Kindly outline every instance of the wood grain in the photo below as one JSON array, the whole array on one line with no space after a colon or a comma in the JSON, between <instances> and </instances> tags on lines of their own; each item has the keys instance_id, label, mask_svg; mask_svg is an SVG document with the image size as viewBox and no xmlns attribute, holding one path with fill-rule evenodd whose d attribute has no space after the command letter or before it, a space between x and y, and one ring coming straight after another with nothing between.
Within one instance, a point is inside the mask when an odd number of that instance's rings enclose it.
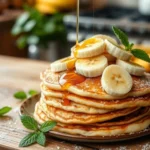
<instances>
[{"instance_id":1,"label":"wood grain","mask_svg":"<svg viewBox=\"0 0 150 150\"><path fill-rule=\"evenodd\" d=\"M30 89L34 89L40 91L40 81L39 76L40 72L44 70L49 66L49 62L35 61L23 59L20 59L9 57L0 56L0 107L5 106L11 106L13 109L7 116L0 118L0 150L5 148L14 149L40 150L42 149L47 150L97 150L101 149L106 150L150 150L150 136L144 137L137 140L132 140L124 142L113 143L105 144L99 144L79 143L75 143L67 142L60 140L48 137L47 143L45 148L42 147L37 144L35 144L29 147L25 148L19 148L18 145L20 141L20 139L24 137L29 131L26 130L22 125L19 118L18 109L21 103L21 102L13 98L13 93L19 90L23 90L27 91Z\"/></svg>"}]
</instances>

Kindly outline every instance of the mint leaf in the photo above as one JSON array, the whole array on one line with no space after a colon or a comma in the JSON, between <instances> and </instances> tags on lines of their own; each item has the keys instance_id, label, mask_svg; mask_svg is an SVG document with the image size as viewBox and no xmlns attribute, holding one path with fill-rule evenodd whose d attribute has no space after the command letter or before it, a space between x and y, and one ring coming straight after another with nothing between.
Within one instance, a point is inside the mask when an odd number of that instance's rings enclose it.
<instances>
[{"instance_id":1,"label":"mint leaf","mask_svg":"<svg viewBox=\"0 0 150 150\"><path fill-rule=\"evenodd\" d=\"M116 27L113 26L112 28L114 33L116 36L125 47L127 51L128 49L129 51L130 45L128 40L128 36L122 31Z\"/></svg>"},{"instance_id":2,"label":"mint leaf","mask_svg":"<svg viewBox=\"0 0 150 150\"><path fill-rule=\"evenodd\" d=\"M23 100L27 98L27 96L25 92L23 91L18 91L20 92L16 92L14 95L15 98L18 99Z\"/></svg>"},{"instance_id":3,"label":"mint leaf","mask_svg":"<svg viewBox=\"0 0 150 150\"><path fill-rule=\"evenodd\" d=\"M55 127L57 123L54 121L48 121L44 123L43 123L40 128L40 131L45 132L47 132Z\"/></svg>"},{"instance_id":4,"label":"mint leaf","mask_svg":"<svg viewBox=\"0 0 150 150\"><path fill-rule=\"evenodd\" d=\"M37 138L36 142L42 146L45 146L46 140L46 138L43 132L40 132L37 137Z\"/></svg>"},{"instance_id":5,"label":"mint leaf","mask_svg":"<svg viewBox=\"0 0 150 150\"><path fill-rule=\"evenodd\" d=\"M22 123L27 129L34 130L36 131L38 128L38 124L35 120L35 119L29 116L23 115L20 117Z\"/></svg>"},{"instance_id":6,"label":"mint leaf","mask_svg":"<svg viewBox=\"0 0 150 150\"><path fill-rule=\"evenodd\" d=\"M144 51L140 49L135 49L131 50L131 53L136 57L145 61L150 62L150 59L147 53Z\"/></svg>"},{"instance_id":7,"label":"mint leaf","mask_svg":"<svg viewBox=\"0 0 150 150\"><path fill-rule=\"evenodd\" d=\"M19 144L19 147L25 147L30 145L36 142L38 134L36 133L31 133L29 134L22 139Z\"/></svg>"},{"instance_id":8,"label":"mint leaf","mask_svg":"<svg viewBox=\"0 0 150 150\"><path fill-rule=\"evenodd\" d=\"M7 106L0 109L0 116L2 116L7 113L13 108Z\"/></svg>"},{"instance_id":9,"label":"mint leaf","mask_svg":"<svg viewBox=\"0 0 150 150\"><path fill-rule=\"evenodd\" d=\"M32 96L37 94L38 92L34 90L31 90L27 93L30 93L28 94Z\"/></svg>"}]
</instances>

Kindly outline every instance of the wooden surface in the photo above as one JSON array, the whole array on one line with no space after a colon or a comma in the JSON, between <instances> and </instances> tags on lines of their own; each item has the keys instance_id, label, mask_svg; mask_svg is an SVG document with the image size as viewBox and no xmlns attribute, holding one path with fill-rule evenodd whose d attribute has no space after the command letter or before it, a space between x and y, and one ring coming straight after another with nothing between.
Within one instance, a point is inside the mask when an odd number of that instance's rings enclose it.
<instances>
[{"instance_id":1,"label":"wooden surface","mask_svg":"<svg viewBox=\"0 0 150 150\"><path fill-rule=\"evenodd\" d=\"M34 89L40 91L40 84L39 73L44 70L49 66L49 63L47 62L34 61L9 57L0 56L0 107L5 106L11 106L13 109L7 116L0 118L0 150L3 150L4 148L15 149L39 150L74 150L150 150L150 136L139 138L141 139L131 140L126 142L110 143L105 144L75 143L67 142L60 140L48 137L47 143L45 148L42 147L37 144L35 144L29 147L25 148L19 148L18 145L19 141L29 132L24 128L20 122L19 116L18 113L18 109L21 103L21 102L13 98L13 93L19 90L23 90L27 91L30 89Z\"/></svg>"}]
</instances>

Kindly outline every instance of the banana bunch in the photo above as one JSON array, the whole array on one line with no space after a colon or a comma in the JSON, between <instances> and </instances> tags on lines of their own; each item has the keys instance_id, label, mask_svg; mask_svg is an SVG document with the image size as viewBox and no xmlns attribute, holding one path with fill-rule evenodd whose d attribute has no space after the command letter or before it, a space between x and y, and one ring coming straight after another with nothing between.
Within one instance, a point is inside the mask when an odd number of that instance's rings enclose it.
<instances>
[{"instance_id":1,"label":"banana bunch","mask_svg":"<svg viewBox=\"0 0 150 150\"><path fill-rule=\"evenodd\" d=\"M132 88L133 82L132 84L132 79L131 75L140 76L144 75L145 69L145 68L135 63L130 61L133 57L131 53L122 49L113 38L110 37L105 35L96 35L91 38L86 40L71 48L71 56L68 57L57 61L51 64L51 70L55 72L58 72L73 69L75 68L76 72L86 77L94 77L101 76L101 77L100 81L103 89L109 94L115 96L119 96L127 94ZM113 64L111 65L108 64Z\"/></svg>"}]
</instances>

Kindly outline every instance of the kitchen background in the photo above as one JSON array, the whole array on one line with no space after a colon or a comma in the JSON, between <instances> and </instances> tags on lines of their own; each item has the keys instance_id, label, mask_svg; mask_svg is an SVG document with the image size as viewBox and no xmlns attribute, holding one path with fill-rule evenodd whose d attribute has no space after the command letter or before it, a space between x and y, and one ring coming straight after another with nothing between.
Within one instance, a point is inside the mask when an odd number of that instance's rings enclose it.
<instances>
[{"instance_id":1,"label":"kitchen background","mask_svg":"<svg viewBox=\"0 0 150 150\"><path fill-rule=\"evenodd\" d=\"M70 55L70 48L75 44L76 36L76 0L10 0L0 0L0 55L5 55L35 59L53 61L59 58ZM81 41L95 34L107 34L113 36L112 30L111 29L112 25L115 25L123 30L129 34L130 40L140 47L150 52L150 0L80 0L80 29L79 40Z\"/></svg>"}]
</instances>

